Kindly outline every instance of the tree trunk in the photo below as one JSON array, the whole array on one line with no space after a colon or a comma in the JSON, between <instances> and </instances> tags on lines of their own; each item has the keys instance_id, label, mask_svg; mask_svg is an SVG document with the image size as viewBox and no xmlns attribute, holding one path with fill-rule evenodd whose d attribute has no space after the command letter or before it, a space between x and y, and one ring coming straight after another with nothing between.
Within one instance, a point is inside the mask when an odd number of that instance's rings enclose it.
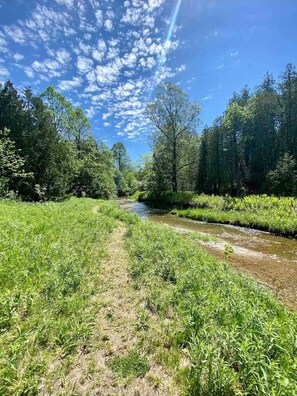
<instances>
[{"instance_id":1,"label":"tree trunk","mask_svg":"<svg viewBox=\"0 0 297 396\"><path fill-rule=\"evenodd\" d=\"M173 155L172 172L172 190L175 192L177 192L177 152L176 141L174 141L173 144Z\"/></svg>"}]
</instances>

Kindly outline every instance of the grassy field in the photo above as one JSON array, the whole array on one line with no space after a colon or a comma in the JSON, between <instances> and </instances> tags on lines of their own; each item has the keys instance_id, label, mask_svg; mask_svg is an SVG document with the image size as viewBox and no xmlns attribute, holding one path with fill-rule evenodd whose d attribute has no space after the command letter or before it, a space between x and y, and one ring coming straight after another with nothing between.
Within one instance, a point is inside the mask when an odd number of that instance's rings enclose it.
<instances>
[{"instance_id":1,"label":"grassy field","mask_svg":"<svg viewBox=\"0 0 297 396\"><path fill-rule=\"evenodd\" d=\"M162 379L173 377L180 394L202 396L280 396L297 394L297 327L296 314L289 312L260 285L232 271L227 264L220 263L198 247L196 243L166 227L156 225L120 210L116 203L81 199L73 199L64 203L26 204L4 201L0 203L1 308L0 317L0 395L43 395L41 382L52 376L66 378L74 360L82 351L87 361L89 349L93 349L96 358L103 343L93 345L94 325L101 307L101 293L104 289L112 299L119 290L116 306L107 306L99 318L110 330L110 334L104 334L104 342L111 342L121 332L116 350L123 348L122 342L130 331L135 342L125 355L112 354L112 344L105 352L108 370L127 381L125 387L134 376L153 385L155 390L162 388ZM126 253L114 256L114 266L108 277L110 263L103 264L108 240L118 249L122 243ZM80 374L92 382L105 374L103 369L96 371L96 360L92 360L92 371ZM118 263L119 258L127 260L128 276L132 281L133 293L124 278L123 263ZM160 379L151 371L154 366L159 373L162 366L167 374ZM135 317L135 324L122 317L120 322L116 322L127 312ZM120 226L124 233L113 234ZM131 297L121 294L131 291ZM124 238L121 243L114 238ZM100 277L103 266L105 273ZM137 309L137 315L130 310Z\"/></svg>"},{"instance_id":2,"label":"grassy field","mask_svg":"<svg viewBox=\"0 0 297 396\"><path fill-rule=\"evenodd\" d=\"M0 202L0 256L1 260L0 275L0 395L32 395L39 394L41 376L45 375L53 364L62 357L66 367L76 350L87 345L92 329L94 314L98 307L94 303L92 298L97 292L97 285L100 275L100 263L104 254L104 244L115 223L112 217L93 213L94 201L86 200L73 200L63 203L33 204L4 201Z\"/></svg>"},{"instance_id":3,"label":"grassy field","mask_svg":"<svg viewBox=\"0 0 297 396\"><path fill-rule=\"evenodd\" d=\"M202 221L237 225L269 231L280 235L297 237L297 199L292 197L276 197L264 195L259 196L253 195L242 198L225 197L217 196L197 195L190 192L176 193L166 192L160 194L148 193L140 193L135 197L141 201L145 201L153 204L171 209L173 213L175 213L180 216Z\"/></svg>"},{"instance_id":4,"label":"grassy field","mask_svg":"<svg viewBox=\"0 0 297 396\"><path fill-rule=\"evenodd\" d=\"M108 207L105 211L116 218L122 219L128 225L127 244L131 256L130 272L137 288L146 290L146 308L150 313L159 317L159 329L151 345L153 350L162 364L172 369L185 388L187 395L218 395L222 396L249 395L269 396L297 394L297 346L296 342L297 326L296 315L289 312L268 293L263 287L241 275L236 274L228 265L221 263L204 252L195 243L184 238L168 228L159 226L149 222L139 221L136 217Z\"/></svg>"}]
</instances>

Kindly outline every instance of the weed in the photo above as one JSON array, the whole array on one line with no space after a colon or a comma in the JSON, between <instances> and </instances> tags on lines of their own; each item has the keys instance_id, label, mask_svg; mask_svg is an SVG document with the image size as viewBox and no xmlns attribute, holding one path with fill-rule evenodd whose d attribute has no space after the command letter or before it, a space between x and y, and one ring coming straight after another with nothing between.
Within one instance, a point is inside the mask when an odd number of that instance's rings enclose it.
<instances>
[{"instance_id":1,"label":"weed","mask_svg":"<svg viewBox=\"0 0 297 396\"><path fill-rule=\"evenodd\" d=\"M161 193L139 193L137 197L140 201L146 201L158 206L164 206L171 209L174 208L174 213L180 216L196 220L209 222L230 224L259 229L269 231L280 235L297 237L297 199L293 197L278 197L263 195L252 195L241 198L216 196L213 195L209 196L204 194L198 195L192 192L181 192L177 193L169 192Z\"/></svg>"},{"instance_id":2,"label":"weed","mask_svg":"<svg viewBox=\"0 0 297 396\"><path fill-rule=\"evenodd\" d=\"M125 378L143 377L149 370L149 366L146 358L140 354L136 349L124 356L117 356L111 359L108 364L111 369L117 374Z\"/></svg>"}]
</instances>

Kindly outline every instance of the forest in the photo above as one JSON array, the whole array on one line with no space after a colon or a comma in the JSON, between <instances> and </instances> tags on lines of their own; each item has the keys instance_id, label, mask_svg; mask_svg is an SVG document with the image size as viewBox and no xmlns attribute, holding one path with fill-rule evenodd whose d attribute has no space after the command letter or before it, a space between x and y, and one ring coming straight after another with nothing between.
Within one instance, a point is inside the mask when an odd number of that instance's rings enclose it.
<instances>
[{"instance_id":1,"label":"forest","mask_svg":"<svg viewBox=\"0 0 297 396\"><path fill-rule=\"evenodd\" d=\"M297 148L297 75L295 67L288 63L277 84L271 74L267 73L262 83L252 91L246 85L240 93L234 93L223 115L217 118L211 126L205 126L200 137L196 131L199 124L199 107L190 101L188 97L179 87L168 84L160 87L156 97L156 101L148 105L148 115L155 127L153 138L153 147L152 176L149 182L151 191L193 191L210 194L239 196L264 193L289 196L296 194L297 178L296 174Z\"/></svg>"},{"instance_id":2,"label":"forest","mask_svg":"<svg viewBox=\"0 0 297 396\"><path fill-rule=\"evenodd\" d=\"M92 133L89 121L81 108L75 107L63 96L50 85L40 96L34 96L30 88L25 88L20 95L11 82L8 81L0 87L0 196L31 201L60 200L72 195L80 197L86 196L94 198L109 198L117 195L130 194L130 187L134 193L138 186L133 170L133 166L126 153L123 143L116 143L110 150L103 142L97 142Z\"/></svg>"},{"instance_id":3,"label":"forest","mask_svg":"<svg viewBox=\"0 0 297 396\"><path fill-rule=\"evenodd\" d=\"M282 196L293 196L297 194L297 76L294 65L288 64L277 82L270 73L265 74L263 82L253 90L246 86L238 93L234 93L223 114L215 120L212 126L205 126L200 135L196 128L201 124L199 105L195 104L181 88L169 82L158 85L155 100L147 104L146 114L151 123L150 139L152 154L145 155L141 164L133 164L129 158L123 143L115 143L111 149L94 138L89 121L81 108L75 107L51 86L38 96L34 95L30 88L25 88L20 95L9 80L0 87L0 195L5 196L16 196L25 200L36 200L61 199L71 195L98 198L132 195L138 190L158 192L167 191L192 191L209 194L239 196L263 193Z\"/></svg>"}]
</instances>

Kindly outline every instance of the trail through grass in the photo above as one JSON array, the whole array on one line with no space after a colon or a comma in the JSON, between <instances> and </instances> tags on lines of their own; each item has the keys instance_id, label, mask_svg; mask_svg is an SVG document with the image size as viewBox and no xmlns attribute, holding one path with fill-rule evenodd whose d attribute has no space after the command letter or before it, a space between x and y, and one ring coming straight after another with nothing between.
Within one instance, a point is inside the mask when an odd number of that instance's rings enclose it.
<instances>
[{"instance_id":1,"label":"trail through grass","mask_svg":"<svg viewBox=\"0 0 297 396\"><path fill-rule=\"evenodd\" d=\"M100 272L101 280L98 286L100 306L95 318L94 329L89 348L74 359L71 370L65 378L55 382L53 389L53 394L58 395L125 395L145 395L149 396L155 394L167 396L178 394L169 376L164 370L160 364L156 363L146 347L143 339L148 329L144 332L142 328L138 326L141 310L143 294L140 290L135 290L132 286L131 279L128 272L129 257L124 247L124 227L120 224L110 236L107 247L107 258L102 262ZM145 325L150 326L148 319Z\"/></svg>"},{"instance_id":2,"label":"trail through grass","mask_svg":"<svg viewBox=\"0 0 297 396\"><path fill-rule=\"evenodd\" d=\"M0 279L1 288L0 303L0 395L6 395L114 395L277 396L297 394L297 328L296 315L289 312L268 293L264 287L236 273L226 265L209 256L193 241L165 227L156 225L120 210L116 203L81 199L75 199L59 204L28 204L0 202L0 254L1 258Z\"/></svg>"}]
</instances>

